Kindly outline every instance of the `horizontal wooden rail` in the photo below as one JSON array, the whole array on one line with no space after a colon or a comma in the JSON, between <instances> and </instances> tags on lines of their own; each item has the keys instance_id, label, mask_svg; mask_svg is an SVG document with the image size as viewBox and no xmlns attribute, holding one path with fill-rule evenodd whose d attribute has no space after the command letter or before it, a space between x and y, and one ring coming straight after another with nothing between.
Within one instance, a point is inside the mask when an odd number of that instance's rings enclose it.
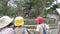
<instances>
[{"instance_id":1,"label":"horizontal wooden rail","mask_svg":"<svg viewBox=\"0 0 60 34\"><path fill-rule=\"evenodd\" d=\"M24 25L24 27L31 28L36 28L37 25ZM51 29L56 29L58 27L56 26L50 26Z\"/></svg>"}]
</instances>

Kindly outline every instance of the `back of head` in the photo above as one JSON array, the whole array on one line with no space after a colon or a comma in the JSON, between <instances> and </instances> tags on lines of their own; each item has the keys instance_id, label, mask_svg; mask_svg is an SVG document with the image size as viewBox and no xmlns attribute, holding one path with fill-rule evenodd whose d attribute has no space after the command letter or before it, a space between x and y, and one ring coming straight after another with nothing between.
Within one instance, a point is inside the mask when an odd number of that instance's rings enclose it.
<instances>
[{"instance_id":1,"label":"back of head","mask_svg":"<svg viewBox=\"0 0 60 34\"><path fill-rule=\"evenodd\" d=\"M23 26L24 24L24 18L20 16L16 17L14 21L15 21L14 24L16 26Z\"/></svg>"}]
</instances>

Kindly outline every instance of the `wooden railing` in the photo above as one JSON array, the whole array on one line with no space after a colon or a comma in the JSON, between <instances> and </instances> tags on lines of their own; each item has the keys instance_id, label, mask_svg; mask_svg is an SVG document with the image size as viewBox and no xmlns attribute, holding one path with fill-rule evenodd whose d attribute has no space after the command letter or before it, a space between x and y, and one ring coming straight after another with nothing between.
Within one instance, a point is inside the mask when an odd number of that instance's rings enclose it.
<instances>
[{"instance_id":1,"label":"wooden railing","mask_svg":"<svg viewBox=\"0 0 60 34\"><path fill-rule=\"evenodd\" d=\"M37 33L35 29L37 25L24 25L24 27L28 28L28 30L35 34ZM50 29L54 29L58 29L58 26L50 26ZM50 32L52 30L49 30L48 34L49 33L49 34L53 32ZM54 30L52 31L56 32ZM32 28L33 28L33 29L32 30Z\"/></svg>"},{"instance_id":2,"label":"wooden railing","mask_svg":"<svg viewBox=\"0 0 60 34\"><path fill-rule=\"evenodd\" d=\"M37 25L24 25L24 27L29 28L36 28ZM57 29L58 26L50 26L51 29Z\"/></svg>"}]
</instances>

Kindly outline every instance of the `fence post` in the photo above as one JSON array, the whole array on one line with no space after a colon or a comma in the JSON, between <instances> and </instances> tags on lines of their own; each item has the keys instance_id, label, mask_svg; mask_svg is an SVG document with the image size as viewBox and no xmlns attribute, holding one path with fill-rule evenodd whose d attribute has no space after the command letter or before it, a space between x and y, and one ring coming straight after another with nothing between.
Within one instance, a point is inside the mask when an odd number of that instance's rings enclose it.
<instances>
[{"instance_id":1,"label":"fence post","mask_svg":"<svg viewBox=\"0 0 60 34\"><path fill-rule=\"evenodd\" d=\"M58 23L58 34L60 34L60 20Z\"/></svg>"}]
</instances>

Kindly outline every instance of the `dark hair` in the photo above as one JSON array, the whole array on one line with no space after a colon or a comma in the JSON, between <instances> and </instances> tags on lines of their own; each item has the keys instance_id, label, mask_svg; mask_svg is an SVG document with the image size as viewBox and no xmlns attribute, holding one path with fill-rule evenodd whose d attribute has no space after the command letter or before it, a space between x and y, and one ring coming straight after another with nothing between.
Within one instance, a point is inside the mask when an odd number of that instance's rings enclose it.
<instances>
[{"instance_id":1,"label":"dark hair","mask_svg":"<svg viewBox=\"0 0 60 34\"><path fill-rule=\"evenodd\" d=\"M40 24L42 23L37 23Z\"/></svg>"},{"instance_id":2,"label":"dark hair","mask_svg":"<svg viewBox=\"0 0 60 34\"><path fill-rule=\"evenodd\" d=\"M12 23L14 22L12 22L8 25L6 26L9 27L14 24Z\"/></svg>"}]
</instances>

